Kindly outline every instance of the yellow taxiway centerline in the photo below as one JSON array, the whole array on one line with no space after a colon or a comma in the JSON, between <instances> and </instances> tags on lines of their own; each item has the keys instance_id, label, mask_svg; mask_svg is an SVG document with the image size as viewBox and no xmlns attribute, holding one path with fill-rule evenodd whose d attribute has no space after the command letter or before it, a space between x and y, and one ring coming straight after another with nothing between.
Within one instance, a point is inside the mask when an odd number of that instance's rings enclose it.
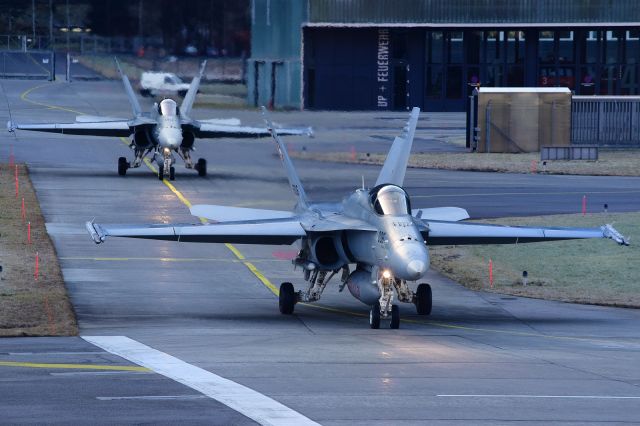
<instances>
[{"instance_id":1,"label":"yellow taxiway centerline","mask_svg":"<svg viewBox=\"0 0 640 426\"><path fill-rule=\"evenodd\" d=\"M51 369L80 369L93 370L116 371L126 371L147 372L151 372L148 368L137 366L128 366L106 365L84 364L47 363L18 362L10 361L0 361L0 366L11 367L36 368Z\"/></svg>"}]
</instances>

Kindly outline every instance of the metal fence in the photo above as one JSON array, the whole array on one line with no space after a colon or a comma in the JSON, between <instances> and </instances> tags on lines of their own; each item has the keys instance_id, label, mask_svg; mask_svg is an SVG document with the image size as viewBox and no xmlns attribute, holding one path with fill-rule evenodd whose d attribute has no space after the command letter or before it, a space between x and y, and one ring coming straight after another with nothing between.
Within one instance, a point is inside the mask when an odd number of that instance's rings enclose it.
<instances>
[{"instance_id":1,"label":"metal fence","mask_svg":"<svg viewBox=\"0 0 640 426\"><path fill-rule=\"evenodd\" d=\"M571 143L575 145L582 145L587 144L618 148L624 148L629 147L640 148L640 96L573 96L572 101L572 118Z\"/></svg>"},{"instance_id":2,"label":"metal fence","mask_svg":"<svg viewBox=\"0 0 640 426\"><path fill-rule=\"evenodd\" d=\"M37 79L42 79L53 80L55 77L55 57L52 51L0 51L0 78Z\"/></svg>"}]
</instances>

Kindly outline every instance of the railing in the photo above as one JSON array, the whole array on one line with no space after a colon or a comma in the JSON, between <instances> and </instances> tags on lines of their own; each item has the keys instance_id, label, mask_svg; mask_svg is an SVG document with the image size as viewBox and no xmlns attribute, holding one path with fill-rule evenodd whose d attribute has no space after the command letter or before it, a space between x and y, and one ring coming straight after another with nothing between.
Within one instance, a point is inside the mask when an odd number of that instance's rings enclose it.
<instances>
[{"instance_id":1,"label":"railing","mask_svg":"<svg viewBox=\"0 0 640 426\"><path fill-rule=\"evenodd\" d=\"M0 78L37 79L42 79L53 80L55 76L55 58L53 52L47 51L0 51Z\"/></svg>"},{"instance_id":2,"label":"railing","mask_svg":"<svg viewBox=\"0 0 640 426\"><path fill-rule=\"evenodd\" d=\"M571 143L575 145L595 145L619 148L631 147L640 148L640 96L573 96L572 101L572 118Z\"/></svg>"}]
</instances>

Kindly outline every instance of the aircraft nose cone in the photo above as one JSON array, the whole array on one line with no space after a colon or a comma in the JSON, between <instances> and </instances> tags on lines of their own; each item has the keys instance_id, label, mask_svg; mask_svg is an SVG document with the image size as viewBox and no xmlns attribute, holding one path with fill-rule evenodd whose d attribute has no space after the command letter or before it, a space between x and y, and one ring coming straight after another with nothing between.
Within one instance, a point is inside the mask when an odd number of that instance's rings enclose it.
<instances>
[{"instance_id":1,"label":"aircraft nose cone","mask_svg":"<svg viewBox=\"0 0 640 426\"><path fill-rule=\"evenodd\" d=\"M420 278L426 271L426 266L425 262L418 260L413 260L408 263L407 268L407 274L414 279Z\"/></svg>"}]
</instances>

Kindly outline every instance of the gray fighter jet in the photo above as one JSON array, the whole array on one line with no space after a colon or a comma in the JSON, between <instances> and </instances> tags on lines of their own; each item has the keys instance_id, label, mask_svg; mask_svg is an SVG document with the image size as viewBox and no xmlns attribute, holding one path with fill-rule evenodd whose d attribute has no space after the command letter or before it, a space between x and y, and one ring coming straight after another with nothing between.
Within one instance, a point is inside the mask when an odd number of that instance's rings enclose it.
<instances>
[{"instance_id":1,"label":"gray fighter jet","mask_svg":"<svg viewBox=\"0 0 640 426\"><path fill-rule=\"evenodd\" d=\"M428 246L468 244L511 244L541 241L592 238L609 238L625 246L628 241L610 225L590 229L570 228L514 227L460 222L469 217L465 209L453 207L411 209L410 197L402 187L420 109L414 107L409 121L401 136L395 138L374 187L357 189L337 204L314 204L308 199L280 137L267 118L292 190L298 199L293 212L204 205L195 205L190 209L193 215L217 221L213 224L197 225L100 225L88 221L86 227L96 244L103 243L107 237L122 237L209 243L288 244L301 240L300 250L293 262L303 270L307 285L303 291L296 292L290 282L281 283L279 291L279 307L282 314L292 314L296 303L318 301L330 279L338 273L341 279L340 291L346 286L354 297L370 306L370 327L380 328L381 319L390 319L390 328L398 328L400 321L398 306L394 304L394 292L400 302L415 304L418 315L429 315L432 307L431 287L425 283L418 284L415 292L410 284L422 278L429 267Z\"/></svg>"},{"instance_id":2,"label":"gray fighter jet","mask_svg":"<svg viewBox=\"0 0 640 426\"><path fill-rule=\"evenodd\" d=\"M175 152L182 157L186 168L196 170L200 176L207 176L207 161L201 157L194 166L191 156L196 138L246 138L267 137L271 135L267 128L241 126L238 119L221 119L195 120L190 117L192 108L206 65L206 60L202 64L198 74L192 81L180 107L171 99L165 99L155 104L149 113L143 113L127 76L123 72L116 58L115 62L121 77L134 115L132 119L98 116L81 115L76 117L76 123L56 123L36 124L7 122L8 130L13 133L16 129L77 135L128 137L132 136L130 147L134 150L135 159L130 164L125 157L118 158L118 174L124 176L130 167L136 168L140 166L145 156L151 153L158 167L158 179L175 179ZM299 129L278 129L279 133L289 135L312 134L311 128Z\"/></svg>"}]
</instances>

